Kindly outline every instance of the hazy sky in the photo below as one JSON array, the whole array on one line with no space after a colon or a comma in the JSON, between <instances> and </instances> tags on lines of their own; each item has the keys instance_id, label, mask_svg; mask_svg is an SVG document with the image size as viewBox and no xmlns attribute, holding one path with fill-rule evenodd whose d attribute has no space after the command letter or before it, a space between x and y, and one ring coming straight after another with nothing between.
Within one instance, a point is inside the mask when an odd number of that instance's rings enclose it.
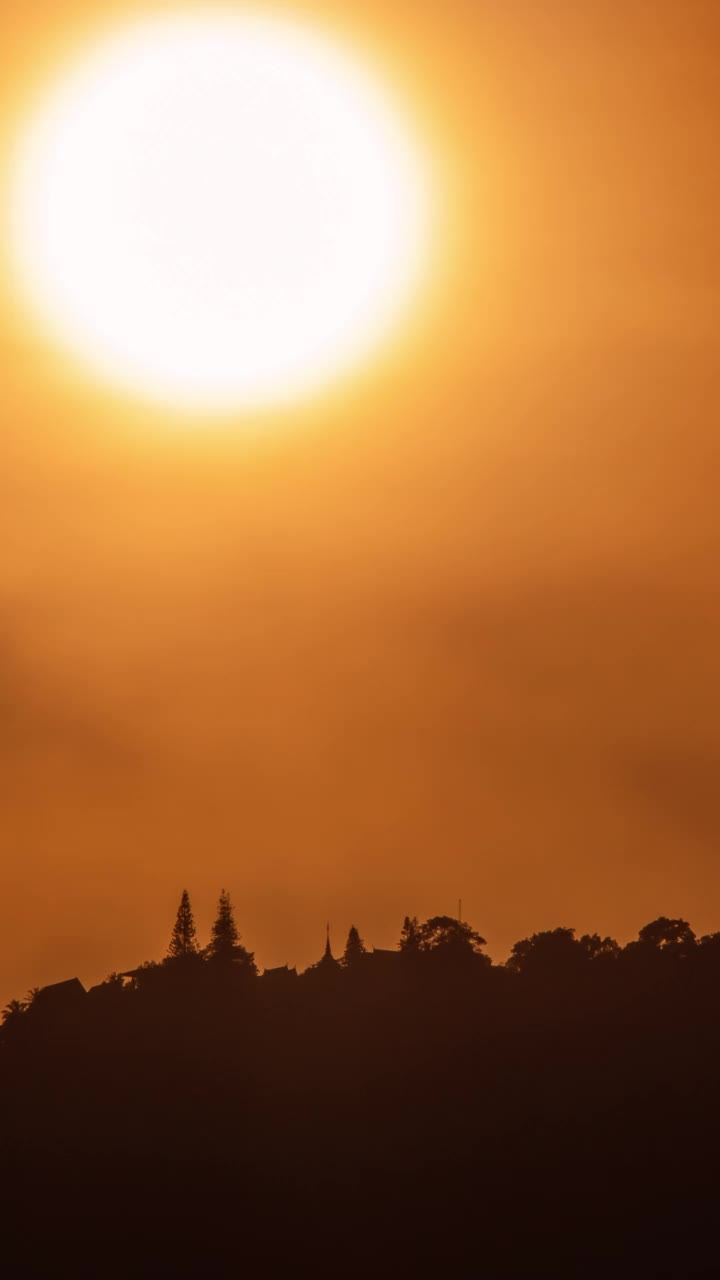
<instances>
[{"instance_id":1,"label":"hazy sky","mask_svg":"<svg viewBox=\"0 0 720 1280\"><path fill-rule=\"evenodd\" d=\"M454 912L457 898L498 959L527 931L562 924L629 937L657 913L686 915L700 932L720 927L720 643L718 473L718 175L720 8L715 1L458 0L357 5L287 1L287 11L319 17L373 55L406 96L444 174L446 226L432 281L402 342L361 376L301 411L192 427L114 396L68 368L2 297L2 461L0 482L0 999L76 972L86 983L163 952L181 888L188 886L204 933L220 887L232 890L244 939L266 965L316 959L329 917L338 947L352 921L370 944L394 945L404 913ZM2 163L26 100L64 44L92 28L94 5L2 1ZM119 15L148 6L115 3Z\"/></svg>"}]
</instances>

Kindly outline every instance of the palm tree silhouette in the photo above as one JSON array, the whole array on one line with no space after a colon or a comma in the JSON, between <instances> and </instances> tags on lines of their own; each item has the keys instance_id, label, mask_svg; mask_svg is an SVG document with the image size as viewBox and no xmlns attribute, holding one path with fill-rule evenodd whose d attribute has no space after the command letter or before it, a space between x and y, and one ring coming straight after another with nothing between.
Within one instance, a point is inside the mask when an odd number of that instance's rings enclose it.
<instances>
[{"instance_id":1,"label":"palm tree silhouette","mask_svg":"<svg viewBox=\"0 0 720 1280\"><path fill-rule=\"evenodd\" d=\"M2 1022L5 1024L15 1020L27 1010L27 1001L16 999L11 999L2 1011Z\"/></svg>"}]
</instances>

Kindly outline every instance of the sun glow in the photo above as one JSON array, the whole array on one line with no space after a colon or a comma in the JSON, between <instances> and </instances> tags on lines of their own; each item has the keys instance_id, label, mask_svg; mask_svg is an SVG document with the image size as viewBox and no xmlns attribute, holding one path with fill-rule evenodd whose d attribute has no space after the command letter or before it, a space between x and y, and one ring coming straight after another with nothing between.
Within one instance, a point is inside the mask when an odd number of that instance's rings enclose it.
<instances>
[{"instance_id":1,"label":"sun glow","mask_svg":"<svg viewBox=\"0 0 720 1280\"><path fill-rule=\"evenodd\" d=\"M58 342L116 384L180 408L223 409L289 401L315 390L362 359L391 331L414 291L427 254L430 203L425 168L401 114L369 73L338 45L293 21L222 11L154 17L124 27L86 51L43 99L20 142L11 206L13 254L23 291Z\"/></svg>"}]
</instances>

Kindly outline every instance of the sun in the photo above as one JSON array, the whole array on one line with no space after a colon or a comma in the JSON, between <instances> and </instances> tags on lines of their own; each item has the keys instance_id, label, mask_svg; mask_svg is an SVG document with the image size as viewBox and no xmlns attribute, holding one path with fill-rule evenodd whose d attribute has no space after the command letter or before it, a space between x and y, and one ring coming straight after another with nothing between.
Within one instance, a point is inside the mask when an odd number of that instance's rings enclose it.
<instances>
[{"instance_id":1,"label":"sun","mask_svg":"<svg viewBox=\"0 0 720 1280\"><path fill-rule=\"evenodd\" d=\"M295 21L251 13L206 10L137 20L88 46L45 93L20 138L11 199L12 256L25 297L59 343L112 383L163 403L189 409L239 408L291 401L315 391L368 356L392 330L414 294L427 257L431 204L425 158L391 92L340 43Z\"/></svg>"}]
</instances>

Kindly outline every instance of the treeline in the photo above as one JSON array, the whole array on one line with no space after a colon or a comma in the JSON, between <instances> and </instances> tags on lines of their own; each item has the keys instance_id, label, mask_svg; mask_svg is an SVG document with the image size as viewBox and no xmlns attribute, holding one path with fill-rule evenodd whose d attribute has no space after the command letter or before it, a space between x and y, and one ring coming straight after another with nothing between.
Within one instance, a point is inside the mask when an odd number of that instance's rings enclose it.
<instances>
[{"instance_id":1,"label":"treeline","mask_svg":"<svg viewBox=\"0 0 720 1280\"><path fill-rule=\"evenodd\" d=\"M672 973L698 976L703 973L720 975L720 931L697 937L689 923L681 918L659 917L641 928L637 938L622 947L614 938L596 933L577 936L573 928L561 927L536 933L515 943L507 960L495 965L485 951L486 941L467 921L441 914L424 920L406 915L394 950L368 948L355 925L351 925L340 957L333 955L328 928L324 954L301 974L286 966L259 972L254 955L242 941L229 892L222 890L207 944L200 943L188 890L183 890L165 957L160 961L146 961L130 971L112 973L89 991L94 1003L140 992L176 998L185 990L204 991L209 998L214 991L247 990L250 979L267 978L276 992L299 977L305 987L328 987L341 981L342 975L351 975L354 983L382 978L391 985L402 975L440 979L458 983L474 979L495 981L503 990L514 980L555 986L559 992L585 979L596 987L640 983ZM72 1007L84 990L77 979L30 990L24 998L11 1000L3 1010L0 1043L13 1037L27 1013L39 1012Z\"/></svg>"},{"instance_id":2,"label":"treeline","mask_svg":"<svg viewBox=\"0 0 720 1280\"><path fill-rule=\"evenodd\" d=\"M686 920L663 917L649 923L625 947L608 937L558 927L520 940L502 965L490 962L482 936L466 922L446 916L404 920L395 950L369 949L354 926L337 958L327 937L324 954L301 974L285 967L261 972L243 943L228 894L222 893L208 941L198 939L189 897L184 892L165 958L110 977L87 992L77 979L52 985L8 1006L0 1038L0 1152L7 1223L0 1235L0 1274L137 1277L341 1276L409 1278L431 1274L470 1280L538 1277L684 1277L717 1275L720 1124L720 934L697 937Z\"/></svg>"}]
</instances>

